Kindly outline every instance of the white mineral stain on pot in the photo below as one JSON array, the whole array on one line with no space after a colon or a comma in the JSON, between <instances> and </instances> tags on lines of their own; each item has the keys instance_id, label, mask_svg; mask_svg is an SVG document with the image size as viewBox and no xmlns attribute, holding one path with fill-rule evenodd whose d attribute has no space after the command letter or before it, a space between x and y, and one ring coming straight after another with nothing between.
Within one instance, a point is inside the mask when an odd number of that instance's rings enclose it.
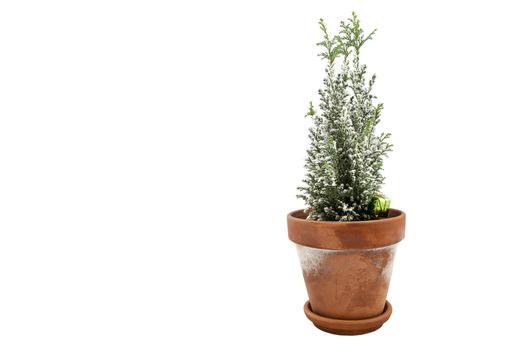
<instances>
[{"instance_id":1,"label":"white mineral stain on pot","mask_svg":"<svg viewBox=\"0 0 525 350\"><path fill-rule=\"evenodd\" d=\"M394 264L394 260L396 252L396 248L397 244L394 244L394 245L387 247L390 251L389 252L389 257L387 263L382 272L382 276L387 282L391 280L390 279L392 274Z\"/></svg>"},{"instance_id":2,"label":"white mineral stain on pot","mask_svg":"<svg viewBox=\"0 0 525 350\"><path fill-rule=\"evenodd\" d=\"M395 254L397 244L385 247L369 249L330 250L313 248L296 244L299 259L302 270L305 274L312 275L316 275L320 273L322 269L323 263L326 257L331 254L338 254L349 255L366 253L370 259L369 261L380 270L381 277L387 281L389 281L392 273ZM389 253L385 256L385 251Z\"/></svg>"},{"instance_id":3,"label":"white mineral stain on pot","mask_svg":"<svg viewBox=\"0 0 525 350\"><path fill-rule=\"evenodd\" d=\"M301 266L304 273L309 274L316 274L320 272L321 266L325 258L331 251L328 250L312 248L296 244L296 246Z\"/></svg>"}]
</instances>

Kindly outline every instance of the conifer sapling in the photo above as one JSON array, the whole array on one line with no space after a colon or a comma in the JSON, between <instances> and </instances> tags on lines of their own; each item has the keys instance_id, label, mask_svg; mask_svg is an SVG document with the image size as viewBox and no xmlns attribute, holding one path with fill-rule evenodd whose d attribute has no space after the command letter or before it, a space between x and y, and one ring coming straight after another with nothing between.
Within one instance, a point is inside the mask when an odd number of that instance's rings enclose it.
<instances>
[{"instance_id":1,"label":"conifer sapling","mask_svg":"<svg viewBox=\"0 0 525 350\"><path fill-rule=\"evenodd\" d=\"M310 102L307 115L313 119L313 125L309 131L310 145L307 154L305 167L307 171L303 186L298 187L299 193L298 197L306 202L309 220L342 221L370 220L385 214L390 201L384 198L379 192L385 178L381 174L384 159L392 146L387 142L390 135L385 133L377 134L376 127L379 122L383 104L374 102L375 97L372 90L376 77L366 78L366 66L360 62L360 52L364 44L373 37L375 30L365 36L355 12L350 19L340 22L340 32L331 38L322 18L319 23L324 39L317 44L323 49L320 55L327 63L323 85L319 92L319 113Z\"/></svg>"}]
</instances>

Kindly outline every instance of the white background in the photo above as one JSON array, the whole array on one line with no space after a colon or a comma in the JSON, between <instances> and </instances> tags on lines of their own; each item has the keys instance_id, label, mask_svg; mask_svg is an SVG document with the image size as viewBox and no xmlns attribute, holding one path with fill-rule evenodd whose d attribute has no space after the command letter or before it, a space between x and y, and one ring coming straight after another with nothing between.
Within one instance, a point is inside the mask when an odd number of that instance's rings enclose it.
<instances>
[{"instance_id":1,"label":"white background","mask_svg":"<svg viewBox=\"0 0 525 350\"><path fill-rule=\"evenodd\" d=\"M523 11L517 1L465 2L347 1L220 1L3 1L0 6L0 349L288 349L469 348L523 348L524 272L523 100L525 63ZM385 105L381 129L392 133L395 148L385 166L385 193L392 198L392 205L407 212L407 236L399 247L389 297L394 309L391 319L376 333L358 337L342 337L321 333L303 316L302 307L307 297L293 244L287 240L286 213L302 206L295 189L302 178L309 120L302 117L321 84L324 69L314 44L321 38L316 21L323 16L332 30L356 9L366 29L380 29L364 50L364 60L378 76L376 93Z\"/></svg>"}]
</instances>

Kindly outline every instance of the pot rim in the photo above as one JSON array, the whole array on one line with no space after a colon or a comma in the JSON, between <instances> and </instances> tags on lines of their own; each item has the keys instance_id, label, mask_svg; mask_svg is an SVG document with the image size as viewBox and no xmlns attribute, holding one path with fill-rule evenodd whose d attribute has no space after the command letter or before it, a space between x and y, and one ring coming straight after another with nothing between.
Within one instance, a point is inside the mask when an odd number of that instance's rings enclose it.
<instances>
[{"instance_id":1,"label":"pot rim","mask_svg":"<svg viewBox=\"0 0 525 350\"><path fill-rule=\"evenodd\" d=\"M288 231L288 235L289 239L297 244L314 248L338 250L345 249L366 249L383 247L398 243L404 238L406 216L404 212L398 209L390 208L388 212L389 217L376 220L338 222L340 221L324 221L306 220L304 209L296 210L291 212L287 215Z\"/></svg>"}]
</instances>

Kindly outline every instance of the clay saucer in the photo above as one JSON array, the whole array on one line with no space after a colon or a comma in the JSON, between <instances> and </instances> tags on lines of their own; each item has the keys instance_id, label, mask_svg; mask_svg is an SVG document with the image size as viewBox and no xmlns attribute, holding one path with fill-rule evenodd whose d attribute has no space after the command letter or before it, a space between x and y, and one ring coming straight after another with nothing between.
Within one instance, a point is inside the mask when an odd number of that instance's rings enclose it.
<instances>
[{"instance_id":1,"label":"clay saucer","mask_svg":"<svg viewBox=\"0 0 525 350\"><path fill-rule=\"evenodd\" d=\"M335 319L322 316L314 313L311 308L309 300L304 304L304 311L308 319L313 322L315 326L323 331L334 334L343 335L358 335L372 332L380 328L389 318L392 312L392 305L387 300L383 312L379 315L371 318L351 320Z\"/></svg>"}]
</instances>

